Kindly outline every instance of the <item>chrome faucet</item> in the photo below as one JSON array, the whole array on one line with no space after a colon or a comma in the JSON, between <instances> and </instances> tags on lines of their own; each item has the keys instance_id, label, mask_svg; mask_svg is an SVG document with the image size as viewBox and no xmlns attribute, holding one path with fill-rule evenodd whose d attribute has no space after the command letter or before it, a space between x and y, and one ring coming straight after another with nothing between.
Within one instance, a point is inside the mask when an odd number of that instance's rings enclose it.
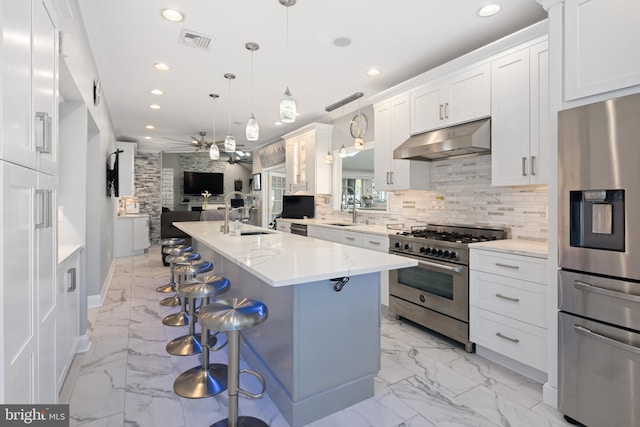
<instances>
[{"instance_id":1,"label":"chrome faucet","mask_svg":"<svg viewBox=\"0 0 640 427\"><path fill-rule=\"evenodd\" d=\"M353 195L353 202L352 219L352 223L357 223L356 197L356 195L355 191L352 187L348 186L344 186L341 198L345 200L344 207L345 205L348 209L348 199L344 198L346 192L348 196L348 190L352 190L351 191ZM341 202L340 208L341 206L341 211L343 211L343 205Z\"/></svg>"},{"instance_id":2,"label":"chrome faucet","mask_svg":"<svg viewBox=\"0 0 640 427\"><path fill-rule=\"evenodd\" d=\"M236 210L240 210L245 209L245 206L231 209L230 205L230 201L232 197L239 195L243 200L246 206L246 196L242 193L238 191L234 191L227 194L224 199L225 203L225 217L223 231L224 234L229 234L229 213Z\"/></svg>"}]
</instances>

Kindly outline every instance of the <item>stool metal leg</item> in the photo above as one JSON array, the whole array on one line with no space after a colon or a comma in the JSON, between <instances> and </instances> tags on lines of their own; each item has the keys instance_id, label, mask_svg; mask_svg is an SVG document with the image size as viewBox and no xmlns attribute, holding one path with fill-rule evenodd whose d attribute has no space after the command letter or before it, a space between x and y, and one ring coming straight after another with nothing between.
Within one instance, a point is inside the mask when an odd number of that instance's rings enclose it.
<instances>
[{"instance_id":1,"label":"stool metal leg","mask_svg":"<svg viewBox=\"0 0 640 427\"><path fill-rule=\"evenodd\" d=\"M239 384L239 374L240 376L239 361L240 356L239 351L240 332L237 330L227 332L228 346L228 395L229 399L228 414L228 418L218 421L209 427L268 427L268 424L258 418L247 416L238 416L238 395L240 391Z\"/></svg>"},{"instance_id":2,"label":"stool metal leg","mask_svg":"<svg viewBox=\"0 0 640 427\"><path fill-rule=\"evenodd\" d=\"M190 318L192 317L193 311L187 312L187 302L188 298L180 298L181 302L181 309L179 312L166 316L162 319L162 323L166 326L184 326L192 323Z\"/></svg>"},{"instance_id":3,"label":"stool metal leg","mask_svg":"<svg viewBox=\"0 0 640 427\"><path fill-rule=\"evenodd\" d=\"M173 307L181 305L181 299L177 293L172 296L164 299L159 302L163 306L169 307ZM178 275L178 283L176 284L174 283L173 291L177 290L176 289L176 286L179 286L182 281L183 277L182 275Z\"/></svg>"},{"instance_id":4,"label":"stool metal leg","mask_svg":"<svg viewBox=\"0 0 640 427\"><path fill-rule=\"evenodd\" d=\"M161 286L156 288L156 292L163 293L170 293L175 291L175 286L174 273L175 263L171 262L170 265L170 280L168 284Z\"/></svg>"},{"instance_id":5,"label":"stool metal leg","mask_svg":"<svg viewBox=\"0 0 640 427\"><path fill-rule=\"evenodd\" d=\"M201 355L201 365L186 371L179 375L174 382L174 389L175 393L182 397L189 398L202 398L218 394L227 388L227 366L222 364L209 364L209 346L203 345ZM203 327L200 334L205 338L209 336L209 331Z\"/></svg>"},{"instance_id":6,"label":"stool metal leg","mask_svg":"<svg viewBox=\"0 0 640 427\"><path fill-rule=\"evenodd\" d=\"M185 356L199 354L202 350L201 334L195 334L195 318L196 320L195 311L195 298L191 298L189 301L189 307L190 321L188 323L189 327L189 331L187 335L174 339L167 344L166 349L169 354L177 356ZM213 336L209 338L209 346L212 347L216 345L217 339Z\"/></svg>"}]
</instances>

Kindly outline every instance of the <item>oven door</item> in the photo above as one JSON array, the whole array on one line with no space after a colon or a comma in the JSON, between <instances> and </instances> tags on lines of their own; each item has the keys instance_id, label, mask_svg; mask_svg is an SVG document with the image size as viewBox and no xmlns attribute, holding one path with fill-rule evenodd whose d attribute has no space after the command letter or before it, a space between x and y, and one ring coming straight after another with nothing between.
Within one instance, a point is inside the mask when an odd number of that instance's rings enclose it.
<instances>
[{"instance_id":1,"label":"oven door","mask_svg":"<svg viewBox=\"0 0 640 427\"><path fill-rule=\"evenodd\" d=\"M397 297L468 323L468 304L469 300L468 285L468 267L451 263L413 258L418 260L418 266L389 271L390 294Z\"/></svg>"}]
</instances>

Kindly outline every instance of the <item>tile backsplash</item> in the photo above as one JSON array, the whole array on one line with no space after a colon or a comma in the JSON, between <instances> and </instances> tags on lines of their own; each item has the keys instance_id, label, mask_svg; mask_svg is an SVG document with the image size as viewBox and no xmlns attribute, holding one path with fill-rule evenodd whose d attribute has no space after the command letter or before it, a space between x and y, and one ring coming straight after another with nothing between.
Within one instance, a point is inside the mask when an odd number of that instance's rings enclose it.
<instances>
[{"instance_id":1,"label":"tile backsplash","mask_svg":"<svg viewBox=\"0 0 640 427\"><path fill-rule=\"evenodd\" d=\"M510 237L516 239L539 240L547 240L548 236L547 200L548 194L546 185L538 185L514 187L491 187L491 155L470 158L436 161L429 164L430 169L431 191L398 191L389 193L389 208L387 212L358 211L358 221L381 225L399 223L409 226L427 223L439 223L498 226L508 228ZM321 219L335 218L336 212L326 203L324 197L316 197L316 216ZM337 213L346 220L351 216L346 213Z\"/></svg>"}]
</instances>

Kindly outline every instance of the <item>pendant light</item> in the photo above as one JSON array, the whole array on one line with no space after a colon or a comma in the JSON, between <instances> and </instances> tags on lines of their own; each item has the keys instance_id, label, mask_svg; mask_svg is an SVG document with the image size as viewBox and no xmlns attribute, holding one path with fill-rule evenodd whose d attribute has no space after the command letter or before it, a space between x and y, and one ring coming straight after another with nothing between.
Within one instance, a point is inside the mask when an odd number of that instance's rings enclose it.
<instances>
[{"instance_id":1,"label":"pendant light","mask_svg":"<svg viewBox=\"0 0 640 427\"><path fill-rule=\"evenodd\" d=\"M330 145L326 155L324 159L324 162L327 164L332 164L333 162L333 158L332 154L330 150L331 148L331 143ZM328 112L327 117L327 125L331 124L330 123L330 116Z\"/></svg>"},{"instance_id":2,"label":"pendant light","mask_svg":"<svg viewBox=\"0 0 640 427\"><path fill-rule=\"evenodd\" d=\"M253 42L249 42L244 45L251 53L251 88L252 98L251 102L252 106L252 111L251 115L246 124L246 139L249 141L257 141L259 138L259 125L257 120L254 116L253 111L255 105L254 96L254 65L253 56L254 52L259 49L259 45Z\"/></svg>"},{"instance_id":3,"label":"pendant light","mask_svg":"<svg viewBox=\"0 0 640 427\"><path fill-rule=\"evenodd\" d=\"M224 151L228 153L235 153L236 145L235 139L231 132L231 81L237 77L233 74L227 73L223 75L228 80L228 84L229 104L228 127L228 133L225 138L224 147Z\"/></svg>"},{"instance_id":4,"label":"pendant light","mask_svg":"<svg viewBox=\"0 0 640 427\"><path fill-rule=\"evenodd\" d=\"M358 101L358 110L356 115L352 119L350 123L350 132L354 140L354 148L358 150L363 149L365 145L363 139L363 137L367 130L367 121L366 117L360 111L360 101Z\"/></svg>"},{"instance_id":5,"label":"pendant light","mask_svg":"<svg viewBox=\"0 0 640 427\"><path fill-rule=\"evenodd\" d=\"M343 143L338 153L339 157L342 158L343 158L347 157L347 153Z\"/></svg>"},{"instance_id":6,"label":"pendant light","mask_svg":"<svg viewBox=\"0 0 640 427\"><path fill-rule=\"evenodd\" d=\"M289 7L295 5L297 0L279 0L280 3L287 8L286 17L286 44L285 67L285 79L287 83L286 89L281 99L279 111L280 115L280 121L283 123L291 123L295 122L297 114L297 108L296 103L290 92L288 85L288 73L289 39L289 17L288 13Z\"/></svg>"},{"instance_id":7,"label":"pendant light","mask_svg":"<svg viewBox=\"0 0 640 427\"><path fill-rule=\"evenodd\" d=\"M218 147L216 143L216 107L215 109L216 99L220 97L218 94L212 93L208 95L213 99L213 141L209 151L210 159L213 160L219 160L220 156L220 152Z\"/></svg>"}]
</instances>

